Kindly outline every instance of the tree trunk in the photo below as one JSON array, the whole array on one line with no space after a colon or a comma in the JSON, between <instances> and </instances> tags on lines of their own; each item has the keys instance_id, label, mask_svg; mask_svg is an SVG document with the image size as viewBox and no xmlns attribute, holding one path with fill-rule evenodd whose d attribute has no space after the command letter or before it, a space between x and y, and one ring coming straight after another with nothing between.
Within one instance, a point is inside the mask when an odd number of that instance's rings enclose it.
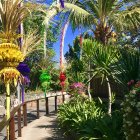
<instances>
[{"instance_id":1,"label":"tree trunk","mask_svg":"<svg viewBox=\"0 0 140 140\"><path fill-rule=\"evenodd\" d=\"M89 65L88 69L89 71L89 75L88 80L89 78L88 89L88 95L91 102L91 96L90 89L91 89L90 85L91 73L90 75L91 67L90 62L89 60Z\"/></svg>"},{"instance_id":2,"label":"tree trunk","mask_svg":"<svg viewBox=\"0 0 140 140\"><path fill-rule=\"evenodd\" d=\"M109 98L108 105L108 113L111 117L111 110L112 102L112 98L111 87L109 81L110 80L106 77L108 89L108 94Z\"/></svg>"},{"instance_id":3,"label":"tree trunk","mask_svg":"<svg viewBox=\"0 0 140 140\"><path fill-rule=\"evenodd\" d=\"M46 38L47 34L46 31L46 27L45 25L44 34L44 60L46 57Z\"/></svg>"}]
</instances>

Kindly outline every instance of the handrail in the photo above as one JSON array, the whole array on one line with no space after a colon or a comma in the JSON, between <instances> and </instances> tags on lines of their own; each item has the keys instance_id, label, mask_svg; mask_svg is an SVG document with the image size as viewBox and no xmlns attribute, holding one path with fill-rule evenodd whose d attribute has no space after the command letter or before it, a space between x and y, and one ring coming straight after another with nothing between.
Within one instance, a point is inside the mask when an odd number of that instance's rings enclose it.
<instances>
[{"instance_id":1,"label":"handrail","mask_svg":"<svg viewBox=\"0 0 140 140\"><path fill-rule=\"evenodd\" d=\"M11 119L22 105L23 104L19 105L16 107L11 111L11 115L9 119L7 121L6 115L0 123L0 132L3 130L6 125L8 125Z\"/></svg>"},{"instance_id":2,"label":"handrail","mask_svg":"<svg viewBox=\"0 0 140 140\"><path fill-rule=\"evenodd\" d=\"M49 109L48 98L55 97L55 112L57 109L57 98L58 96L62 96L63 101L63 103L65 99L65 95L69 95L67 93L63 94L58 94L44 97L31 100L25 102L13 108L13 111L12 109L10 117L7 121L6 117L6 115L0 123L0 133L7 125L11 125L12 129L14 124L15 126L14 120L14 116L16 113L17 111L18 115L17 113L18 117L18 123L20 122L20 124L18 124L18 132L18 136L21 136L21 107L23 107L23 114L24 126L28 125L27 124L27 103L33 102L36 101L37 103L37 118L39 118L39 100L45 99L46 101L46 114L49 114ZM11 136L10 140L14 140L15 138L15 134L12 134L12 138ZM14 128L11 133L15 133L14 130L15 132Z\"/></svg>"}]
</instances>

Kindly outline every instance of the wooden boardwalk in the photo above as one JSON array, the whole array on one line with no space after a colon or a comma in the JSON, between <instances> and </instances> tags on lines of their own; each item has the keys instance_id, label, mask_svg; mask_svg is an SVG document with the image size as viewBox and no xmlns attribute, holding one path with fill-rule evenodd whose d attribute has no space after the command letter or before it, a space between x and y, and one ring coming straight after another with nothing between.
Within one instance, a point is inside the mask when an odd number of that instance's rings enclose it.
<instances>
[{"instance_id":1,"label":"wooden boardwalk","mask_svg":"<svg viewBox=\"0 0 140 140\"><path fill-rule=\"evenodd\" d=\"M29 101L26 102L26 108L24 112L24 108L20 111L23 113L20 123L19 120L18 113L15 114L14 119L14 130L15 130L14 132L12 128L11 130L11 134L15 133L15 137L14 135L10 135L12 136L10 140L51 140L64 140L64 138L59 128L58 129L57 116L57 111L56 113L57 108L62 102L62 96L58 96L59 97L55 98L56 96L49 96L51 97L48 97L47 105L44 99L43 101L42 97L40 101L40 99L35 100L35 103L33 100L33 103ZM0 140L6 140L6 126L0 133ZM65 101L68 101L69 99L69 95L65 95ZM47 109L47 113L46 110L46 104L48 108ZM25 113L27 113L25 119ZM22 129L18 129L22 127ZM21 127L18 126L21 125ZM19 107L16 109L17 110ZM13 123L12 126L13 128Z\"/></svg>"}]
</instances>

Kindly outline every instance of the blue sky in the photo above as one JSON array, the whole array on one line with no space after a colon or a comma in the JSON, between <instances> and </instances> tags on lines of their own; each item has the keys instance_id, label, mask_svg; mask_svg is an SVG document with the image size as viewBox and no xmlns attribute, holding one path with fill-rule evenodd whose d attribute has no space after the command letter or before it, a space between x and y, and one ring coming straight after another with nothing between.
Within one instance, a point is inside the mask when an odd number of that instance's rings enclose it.
<instances>
[{"instance_id":1,"label":"blue sky","mask_svg":"<svg viewBox=\"0 0 140 140\"><path fill-rule=\"evenodd\" d=\"M77 29L74 33L72 30L70 26L70 24L66 32L64 43L64 55L68 50L68 44L72 44L71 45L73 44L73 40L74 40L76 36L80 35L80 33ZM57 61L59 61L60 57L60 45L61 35L58 36L58 40L55 44L54 42L53 49L55 50L56 54L55 58L53 58ZM49 4L53 2L53 0L41 0L43 1L39 0L36 0L36 2L44 3Z\"/></svg>"},{"instance_id":2,"label":"blue sky","mask_svg":"<svg viewBox=\"0 0 140 140\"><path fill-rule=\"evenodd\" d=\"M76 36L80 35L80 33L77 29L73 34L71 27L69 26L66 33L64 43L64 54L65 54L67 50L68 52L68 44L72 44L71 45L73 44L73 40L74 40ZM53 46L54 49L56 53L55 60L59 61L60 55L60 45L61 35L60 37L59 35L58 40Z\"/></svg>"}]
</instances>

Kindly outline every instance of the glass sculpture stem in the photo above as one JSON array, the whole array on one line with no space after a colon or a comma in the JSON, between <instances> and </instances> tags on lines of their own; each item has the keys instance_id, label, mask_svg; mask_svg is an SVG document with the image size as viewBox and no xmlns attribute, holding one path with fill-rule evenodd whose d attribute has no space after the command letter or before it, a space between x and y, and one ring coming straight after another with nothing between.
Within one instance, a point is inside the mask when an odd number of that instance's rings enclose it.
<instances>
[{"instance_id":1,"label":"glass sculpture stem","mask_svg":"<svg viewBox=\"0 0 140 140\"><path fill-rule=\"evenodd\" d=\"M24 90L24 85L21 86L22 99L22 103L24 103L24 94L25 88Z\"/></svg>"},{"instance_id":2,"label":"glass sculpture stem","mask_svg":"<svg viewBox=\"0 0 140 140\"><path fill-rule=\"evenodd\" d=\"M6 113L7 121L10 117L10 84L8 83L6 83ZM7 126L7 140L9 140L9 133L10 135L9 128L9 123Z\"/></svg>"}]
</instances>

